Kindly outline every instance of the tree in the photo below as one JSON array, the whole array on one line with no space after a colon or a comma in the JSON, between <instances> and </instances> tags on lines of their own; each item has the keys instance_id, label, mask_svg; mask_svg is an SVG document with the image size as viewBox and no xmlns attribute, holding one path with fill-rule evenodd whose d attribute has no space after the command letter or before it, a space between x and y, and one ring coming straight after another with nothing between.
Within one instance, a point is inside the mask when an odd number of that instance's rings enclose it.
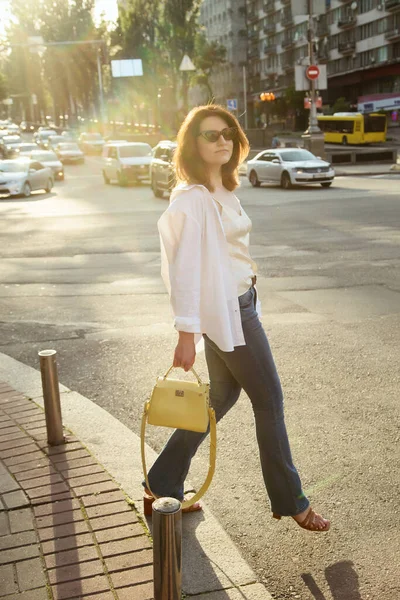
<instances>
[{"instance_id":1,"label":"tree","mask_svg":"<svg viewBox=\"0 0 400 600\"><path fill-rule=\"evenodd\" d=\"M349 112L351 109L351 105L349 101L344 97L339 97L335 102L333 106L332 107L332 113L339 112Z\"/></svg>"},{"instance_id":2,"label":"tree","mask_svg":"<svg viewBox=\"0 0 400 600\"><path fill-rule=\"evenodd\" d=\"M199 32L196 36L195 42L194 63L197 68L200 72L194 75L192 79L193 83L203 85L207 88L208 96L208 100L212 101L213 97L213 93L210 82L210 78L214 70L226 62L226 47L219 45L216 41L208 42L203 32Z\"/></svg>"},{"instance_id":3,"label":"tree","mask_svg":"<svg viewBox=\"0 0 400 600\"><path fill-rule=\"evenodd\" d=\"M3 73L0 72L0 102L8 97L8 86L7 82L6 77Z\"/></svg>"}]
</instances>

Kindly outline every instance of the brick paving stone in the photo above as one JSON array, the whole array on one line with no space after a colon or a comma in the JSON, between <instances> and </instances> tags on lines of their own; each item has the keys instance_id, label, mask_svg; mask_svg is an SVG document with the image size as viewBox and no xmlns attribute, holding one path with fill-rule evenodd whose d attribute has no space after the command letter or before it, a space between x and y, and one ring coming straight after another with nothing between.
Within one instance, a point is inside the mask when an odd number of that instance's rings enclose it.
<instances>
[{"instance_id":1,"label":"brick paving stone","mask_svg":"<svg viewBox=\"0 0 400 600\"><path fill-rule=\"evenodd\" d=\"M118 501L125 500L125 496L121 490L111 492L105 492L88 496L83 497L82 501L85 506L86 507L108 503L110 503Z\"/></svg>"},{"instance_id":2,"label":"brick paving stone","mask_svg":"<svg viewBox=\"0 0 400 600\"><path fill-rule=\"evenodd\" d=\"M83 599L90 600L115 600L115 598L114 594L110 591L111 592L104 592L97 594L93 594L87 595L85 594L77 598L71 600L79 600Z\"/></svg>"},{"instance_id":3,"label":"brick paving stone","mask_svg":"<svg viewBox=\"0 0 400 600\"><path fill-rule=\"evenodd\" d=\"M0 597L8 595L18 591L18 587L15 579L13 565L9 564L11 565L6 565L0 566Z\"/></svg>"},{"instance_id":4,"label":"brick paving stone","mask_svg":"<svg viewBox=\"0 0 400 600\"><path fill-rule=\"evenodd\" d=\"M143 549L148 549L152 548L150 540L147 536L143 534L143 535L121 540L101 543L100 546L101 552L104 557L106 557L139 551Z\"/></svg>"},{"instance_id":5,"label":"brick paving stone","mask_svg":"<svg viewBox=\"0 0 400 600\"><path fill-rule=\"evenodd\" d=\"M69 550L49 554L44 556L45 564L48 569L57 568L77 563L82 564L86 561L92 560L98 558L98 553L95 546L86 546L84 547L76 548Z\"/></svg>"},{"instance_id":6,"label":"brick paving stone","mask_svg":"<svg viewBox=\"0 0 400 600\"><path fill-rule=\"evenodd\" d=\"M46 579L43 570L42 563L40 558L35 558L16 564L17 574L19 587L21 591L25 591L41 587L46 585Z\"/></svg>"},{"instance_id":7,"label":"brick paving stone","mask_svg":"<svg viewBox=\"0 0 400 600\"><path fill-rule=\"evenodd\" d=\"M7 509L21 508L30 504L28 499L22 490L18 490L16 491L10 492L2 495L3 502Z\"/></svg>"},{"instance_id":8,"label":"brick paving stone","mask_svg":"<svg viewBox=\"0 0 400 600\"><path fill-rule=\"evenodd\" d=\"M96 459L90 455L86 457L73 459L56 463L56 468L61 471L65 471L68 472L78 467L85 467L97 465Z\"/></svg>"},{"instance_id":9,"label":"brick paving stone","mask_svg":"<svg viewBox=\"0 0 400 600\"><path fill-rule=\"evenodd\" d=\"M20 532L34 530L33 516L32 512L30 508L23 508L25 509L14 510L9 512L10 527L11 533L18 533Z\"/></svg>"},{"instance_id":10,"label":"brick paving stone","mask_svg":"<svg viewBox=\"0 0 400 600\"><path fill-rule=\"evenodd\" d=\"M0 430L0 442L2 443L6 441L17 439L19 438L26 437L26 434L17 427L10 427Z\"/></svg>"},{"instance_id":11,"label":"brick paving stone","mask_svg":"<svg viewBox=\"0 0 400 600\"><path fill-rule=\"evenodd\" d=\"M99 493L103 491L112 491L120 489L118 485L111 480L109 481L100 483L85 485L74 487L74 491L77 496L82 496L94 494Z\"/></svg>"},{"instance_id":12,"label":"brick paving stone","mask_svg":"<svg viewBox=\"0 0 400 600\"><path fill-rule=\"evenodd\" d=\"M7 429L14 425L13 421L7 417L5 416L3 417L4 416L0 417L0 431L1 431L7 428Z\"/></svg>"},{"instance_id":13,"label":"brick paving stone","mask_svg":"<svg viewBox=\"0 0 400 600\"><path fill-rule=\"evenodd\" d=\"M99 559L77 564L74 564L62 567L58 566L54 569L49 570L48 573L49 579L51 584L66 582L102 574L104 574L103 566L100 560Z\"/></svg>"},{"instance_id":14,"label":"brick paving stone","mask_svg":"<svg viewBox=\"0 0 400 600\"><path fill-rule=\"evenodd\" d=\"M102 483L107 481L111 482L112 480L109 474L104 471L89 475L84 475L77 477L70 477L68 473L68 482L70 486L74 488L85 485L98 483Z\"/></svg>"},{"instance_id":15,"label":"brick paving stone","mask_svg":"<svg viewBox=\"0 0 400 600\"><path fill-rule=\"evenodd\" d=\"M0 451L0 456L4 461L7 466L7 459L16 461L17 459L26 460L27 458L31 458L33 454L37 451L37 445L33 444L31 439L27 439L27 444L17 449L11 448L13 449Z\"/></svg>"},{"instance_id":16,"label":"brick paving stone","mask_svg":"<svg viewBox=\"0 0 400 600\"><path fill-rule=\"evenodd\" d=\"M91 456L89 452L87 450L83 449L76 449L76 450L66 453L64 453L56 455L51 455L51 461L57 465L57 463L61 463L63 462L80 458L87 458Z\"/></svg>"},{"instance_id":17,"label":"brick paving stone","mask_svg":"<svg viewBox=\"0 0 400 600\"><path fill-rule=\"evenodd\" d=\"M143 527L138 523L123 526L113 529L109 529L103 530L96 532L96 538L99 543L104 542L132 537L139 536L143 534Z\"/></svg>"},{"instance_id":18,"label":"brick paving stone","mask_svg":"<svg viewBox=\"0 0 400 600\"><path fill-rule=\"evenodd\" d=\"M55 538L57 539L83 533L91 533L85 520L81 521L76 521L68 523L52 526L53 527L42 528L38 530L39 540L44 541L51 540Z\"/></svg>"},{"instance_id":19,"label":"brick paving stone","mask_svg":"<svg viewBox=\"0 0 400 600\"><path fill-rule=\"evenodd\" d=\"M103 516L104 517L91 518L90 521L92 527L94 531L97 531L110 528L119 527L122 525L126 525L139 522L135 512L131 511L113 515Z\"/></svg>"},{"instance_id":20,"label":"brick paving stone","mask_svg":"<svg viewBox=\"0 0 400 600\"><path fill-rule=\"evenodd\" d=\"M27 490L39 487L47 486L60 483L65 483L61 476L57 473L50 475L41 475L40 477L29 479L24 480L23 486L25 490Z\"/></svg>"},{"instance_id":21,"label":"brick paving stone","mask_svg":"<svg viewBox=\"0 0 400 600\"><path fill-rule=\"evenodd\" d=\"M49 446L48 443L40 445L43 451L47 454L52 457L59 454L63 454L67 455L69 452L73 452L77 450L81 450L85 448L84 447L81 442L70 442L66 441L65 443L55 446Z\"/></svg>"},{"instance_id":22,"label":"brick paving stone","mask_svg":"<svg viewBox=\"0 0 400 600\"><path fill-rule=\"evenodd\" d=\"M32 444L32 439L25 435L21 438L0 442L0 453L3 457L3 453L6 457L6 453L8 450L12 450L26 446ZM16 453L10 455L16 455Z\"/></svg>"},{"instance_id":23,"label":"brick paving stone","mask_svg":"<svg viewBox=\"0 0 400 600\"><path fill-rule=\"evenodd\" d=\"M40 477L45 477L51 475L56 474L56 471L52 465L44 465L44 466L33 469L26 471L14 473L14 477L20 482L23 482Z\"/></svg>"},{"instance_id":24,"label":"brick paving stone","mask_svg":"<svg viewBox=\"0 0 400 600\"><path fill-rule=\"evenodd\" d=\"M63 600L75 598L79 598L86 594L87 595L97 592L109 591L110 587L107 578L103 575L98 576L81 580L68 582L57 584L52 586L54 600Z\"/></svg>"},{"instance_id":25,"label":"brick paving stone","mask_svg":"<svg viewBox=\"0 0 400 600\"><path fill-rule=\"evenodd\" d=\"M34 507L34 511L35 517L39 517L47 515L51 515L56 513L69 512L75 509L79 509L80 507L79 501L76 499L71 499L73 500L62 501L51 503L41 505L43 506L38 506Z\"/></svg>"},{"instance_id":26,"label":"brick paving stone","mask_svg":"<svg viewBox=\"0 0 400 600\"><path fill-rule=\"evenodd\" d=\"M24 488L27 495L31 500L40 497L59 494L63 492L69 492L69 489L66 483L62 482L61 483L57 483L45 485L29 489Z\"/></svg>"},{"instance_id":27,"label":"brick paving stone","mask_svg":"<svg viewBox=\"0 0 400 600\"><path fill-rule=\"evenodd\" d=\"M125 587L142 583L152 582L153 578L153 565L119 572L115 572L111 574L111 579L115 588Z\"/></svg>"},{"instance_id":28,"label":"brick paving stone","mask_svg":"<svg viewBox=\"0 0 400 600\"><path fill-rule=\"evenodd\" d=\"M0 536L2 536L9 535L11 532L9 524L8 514L5 511L0 513Z\"/></svg>"},{"instance_id":29,"label":"brick paving stone","mask_svg":"<svg viewBox=\"0 0 400 600\"><path fill-rule=\"evenodd\" d=\"M78 510L73 510L40 517L36 518L36 524L39 529L49 527L56 527L63 524L74 522L83 521L84 517L81 510L77 509Z\"/></svg>"},{"instance_id":30,"label":"brick paving stone","mask_svg":"<svg viewBox=\"0 0 400 600\"><path fill-rule=\"evenodd\" d=\"M79 535L70 536L55 540L50 540L42 543L42 548L43 554L47 554L71 549L76 548L93 545L93 539L91 534L77 534Z\"/></svg>"},{"instance_id":31,"label":"brick paving stone","mask_svg":"<svg viewBox=\"0 0 400 600\"><path fill-rule=\"evenodd\" d=\"M139 585L131 586L127 588L118 589L118 600L154 600L154 586L153 582Z\"/></svg>"},{"instance_id":32,"label":"brick paving stone","mask_svg":"<svg viewBox=\"0 0 400 600\"><path fill-rule=\"evenodd\" d=\"M68 492L64 492L56 494L51 494L44 496L42 496L35 498L30 499L31 505L36 506L42 504L54 503L58 501L64 500L68 500L72 501L74 499L72 494L69 490Z\"/></svg>"},{"instance_id":33,"label":"brick paving stone","mask_svg":"<svg viewBox=\"0 0 400 600\"><path fill-rule=\"evenodd\" d=\"M12 476L9 472L5 470L4 472L0 473L0 494L5 494L5 493L21 489L20 485L18 483Z\"/></svg>"},{"instance_id":34,"label":"brick paving stone","mask_svg":"<svg viewBox=\"0 0 400 600\"><path fill-rule=\"evenodd\" d=\"M109 504L105 504L86 507L86 512L89 518L94 518L109 515L121 513L125 512L129 512L132 510L128 504L124 500L119 502L114 502Z\"/></svg>"},{"instance_id":35,"label":"brick paving stone","mask_svg":"<svg viewBox=\"0 0 400 600\"><path fill-rule=\"evenodd\" d=\"M153 553L152 549L148 549L118 556L108 557L106 561L108 572L121 571L127 569L150 565L154 564L153 563Z\"/></svg>"},{"instance_id":36,"label":"brick paving stone","mask_svg":"<svg viewBox=\"0 0 400 600\"><path fill-rule=\"evenodd\" d=\"M49 597L47 593L47 590L44 586L43 588L32 590L18 594L8 595L1 599L3 600L47 600Z\"/></svg>"},{"instance_id":37,"label":"brick paving stone","mask_svg":"<svg viewBox=\"0 0 400 600\"><path fill-rule=\"evenodd\" d=\"M40 414L40 410L34 406L33 408L29 407L24 408L24 407L15 406L14 408L4 408L5 412L15 421L19 422L26 418L29 418Z\"/></svg>"},{"instance_id":38,"label":"brick paving stone","mask_svg":"<svg viewBox=\"0 0 400 600\"><path fill-rule=\"evenodd\" d=\"M28 426L31 424L35 424L35 425L40 422L46 423L45 422L45 418L43 412L40 414L41 413L36 414L33 416L27 417L20 421L20 424L24 426Z\"/></svg>"},{"instance_id":39,"label":"brick paving stone","mask_svg":"<svg viewBox=\"0 0 400 600\"><path fill-rule=\"evenodd\" d=\"M66 470L63 476L69 479L83 476L87 475L91 475L104 472L104 468L98 464L93 464L89 466L84 466L73 468ZM60 470L58 463L56 467Z\"/></svg>"},{"instance_id":40,"label":"brick paving stone","mask_svg":"<svg viewBox=\"0 0 400 600\"><path fill-rule=\"evenodd\" d=\"M35 532L29 531L16 534L4 536L0 538L0 550L4 550L18 547L25 546L36 543L36 537Z\"/></svg>"},{"instance_id":41,"label":"brick paving stone","mask_svg":"<svg viewBox=\"0 0 400 600\"><path fill-rule=\"evenodd\" d=\"M22 547L3 550L0 551L0 564L6 564L25 560L34 557L39 556L39 548L38 544L30 544L32 545Z\"/></svg>"},{"instance_id":42,"label":"brick paving stone","mask_svg":"<svg viewBox=\"0 0 400 600\"><path fill-rule=\"evenodd\" d=\"M20 456L13 459L8 459L4 461L8 468L12 473L22 472L25 471L29 471L35 468L39 468L42 466L52 466L48 458L39 451L29 456L29 460L25 457Z\"/></svg>"}]
</instances>

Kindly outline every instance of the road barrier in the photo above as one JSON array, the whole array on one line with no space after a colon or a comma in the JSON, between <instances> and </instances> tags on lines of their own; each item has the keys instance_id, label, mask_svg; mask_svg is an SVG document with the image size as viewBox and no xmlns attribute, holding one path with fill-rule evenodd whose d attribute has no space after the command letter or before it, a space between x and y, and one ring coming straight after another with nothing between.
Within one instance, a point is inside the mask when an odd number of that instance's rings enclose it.
<instances>
[{"instance_id":1,"label":"road barrier","mask_svg":"<svg viewBox=\"0 0 400 600\"><path fill-rule=\"evenodd\" d=\"M182 533L182 516L181 503L175 498L166 497L155 500L152 505L153 527L153 564L154 586L154 600L181 600Z\"/></svg>"},{"instance_id":2,"label":"road barrier","mask_svg":"<svg viewBox=\"0 0 400 600\"><path fill-rule=\"evenodd\" d=\"M64 443L60 398L56 356L56 350L44 350L39 352L43 394L47 434L47 440L50 446L55 446Z\"/></svg>"}]
</instances>

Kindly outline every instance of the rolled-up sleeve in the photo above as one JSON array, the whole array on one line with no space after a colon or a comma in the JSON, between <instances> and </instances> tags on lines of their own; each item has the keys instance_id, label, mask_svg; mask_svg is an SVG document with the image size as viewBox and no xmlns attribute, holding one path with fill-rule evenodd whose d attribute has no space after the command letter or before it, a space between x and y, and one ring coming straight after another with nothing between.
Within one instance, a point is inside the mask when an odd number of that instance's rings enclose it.
<instances>
[{"instance_id":1,"label":"rolled-up sleeve","mask_svg":"<svg viewBox=\"0 0 400 600\"><path fill-rule=\"evenodd\" d=\"M175 210L164 214L162 226L159 226L161 241L168 263L169 284L171 305L174 315L174 326L179 331L194 333L201 333L200 304L201 278L201 247L202 233L200 223L193 217L184 212Z\"/></svg>"}]
</instances>

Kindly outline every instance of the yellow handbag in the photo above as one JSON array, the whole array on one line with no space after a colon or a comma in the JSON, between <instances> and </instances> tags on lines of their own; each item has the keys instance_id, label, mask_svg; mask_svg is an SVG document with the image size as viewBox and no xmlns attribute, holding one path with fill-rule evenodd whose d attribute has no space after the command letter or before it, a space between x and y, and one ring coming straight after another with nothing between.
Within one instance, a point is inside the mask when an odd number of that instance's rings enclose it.
<instances>
[{"instance_id":1,"label":"yellow handbag","mask_svg":"<svg viewBox=\"0 0 400 600\"><path fill-rule=\"evenodd\" d=\"M216 422L215 413L209 404L209 383L203 383L193 368L191 369L198 382L191 382L180 380L166 379L173 368L172 365L163 377L158 378L154 387L149 401L145 403L142 419L141 434L141 443L142 465L147 488L156 499L157 497L151 490L148 479L145 456L145 433L146 423L159 426L175 428L199 432L206 432L210 424L210 454L208 474L204 483L200 489L190 500L182 502L182 509L190 506L203 496L210 484L215 470L216 452Z\"/></svg>"}]
</instances>

